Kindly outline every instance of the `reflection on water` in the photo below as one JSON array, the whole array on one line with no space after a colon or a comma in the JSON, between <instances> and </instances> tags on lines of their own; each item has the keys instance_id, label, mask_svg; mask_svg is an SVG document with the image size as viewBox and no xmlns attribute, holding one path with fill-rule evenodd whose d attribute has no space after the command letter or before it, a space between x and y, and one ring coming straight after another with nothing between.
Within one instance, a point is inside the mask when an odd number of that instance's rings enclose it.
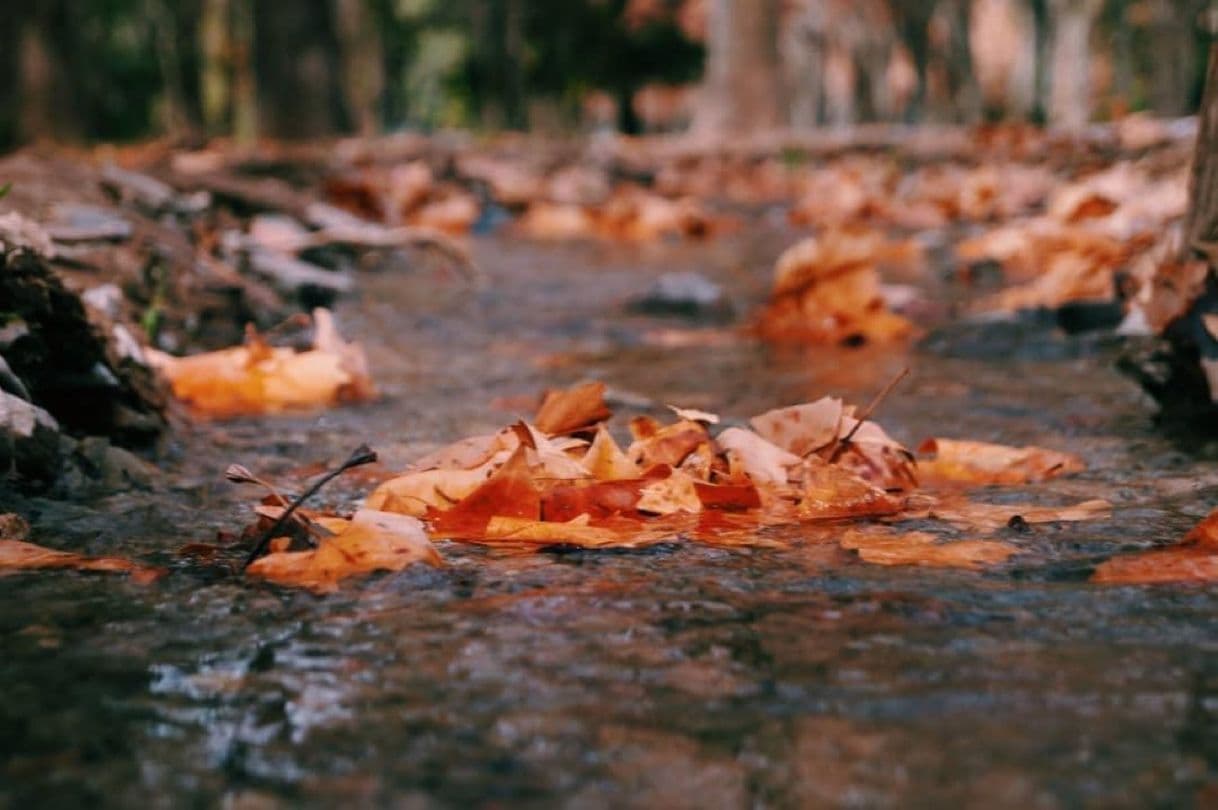
<instances>
[{"instance_id":1,"label":"reflection on water","mask_svg":"<svg viewBox=\"0 0 1218 810\"><path fill-rule=\"evenodd\" d=\"M644 289L658 270L700 270L737 291L745 311L764 294L769 264L790 236L700 248L532 248L499 241L478 246L489 283L477 289L427 272L367 276L363 299L345 305L344 329L365 341L386 398L377 404L305 418L201 428L182 436L163 492L117 496L89 507L27 502L45 542L141 556L176 568L154 587L66 572L0 578L0 805L208 806L271 807L284 803L429 807L510 804L688 807L975 805L1020 808L1201 803L1218 795L1218 752L1214 728L1218 597L1204 588L1095 588L1084 582L1092 565L1114 553L1174 539L1218 501L1218 467L1188 458L1149 431L1149 404L1112 370L1107 348L1032 332L989 352L965 332L938 340L939 353L769 349L735 332L623 314L618 305ZM1051 446L1083 455L1090 472L1018 493L1018 499L1051 502L1103 497L1116 504L1111 521L1046 526L1001 537L1022 551L1009 565L987 573L870 567L804 528L774 533L789 548L728 551L671 544L641 552L503 557L464 547L444 547L449 566L374 578L325 599L251 583L172 557L172 548L242 524L249 508L219 474L232 461L281 475L370 441L394 467L446 441L508 423L539 388L597 376L623 401L710 408L731 419L831 392L864 402L907 363L914 374L883 407L879 420L909 443L933 434ZM365 485L348 481L327 496L339 506L356 501Z\"/></svg>"}]
</instances>

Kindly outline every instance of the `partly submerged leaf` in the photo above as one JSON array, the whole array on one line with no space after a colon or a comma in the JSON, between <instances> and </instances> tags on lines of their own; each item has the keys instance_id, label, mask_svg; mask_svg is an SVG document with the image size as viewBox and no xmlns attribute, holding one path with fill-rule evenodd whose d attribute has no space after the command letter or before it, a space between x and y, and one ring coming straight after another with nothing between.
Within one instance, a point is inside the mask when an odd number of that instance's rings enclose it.
<instances>
[{"instance_id":1,"label":"partly submerged leaf","mask_svg":"<svg viewBox=\"0 0 1218 810\"><path fill-rule=\"evenodd\" d=\"M129 573L134 580L142 583L151 582L163 574L163 570L142 565L126 559L110 557L93 557L50 549L20 540L0 540L0 571L44 569L70 569L86 571Z\"/></svg>"},{"instance_id":2,"label":"partly submerged leaf","mask_svg":"<svg viewBox=\"0 0 1218 810\"><path fill-rule=\"evenodd\" d=\"M150 349L145 351L149 362L168 379L175 395L200 415L219 418L315 409L340 403L373 399L375 393L362 349L356 344L345 343L337 335L328 311L320 308L313 313L316 327L315 347L310 351L298 352L284 348L271 348L255 335L246 346L180 358Z\"/></svg>"},{"instance_id":3,"label":"partly submerged leaf","mask_svg":"<svg viewBox=\"0 0 1218 810\"><path fill-rule=\"evenodd\" d=\"M485 466L469 470L459 469L433 469L407 473L389 480L378 486L366 500L365 508L422 517L430 510L447 510L476 490L486 481L491 472L489 468Z\"/></svg>"},{"instance_id":4,"label":"partly submerged leaf","mask_svg":"<svg viewBox=\"0 0 1218 810\"><path fill-rule=\"evenodd\" d=\"M906 513L910 517L921 516L944 521L963 529L989 534L1018 522L1029 524L1087 521L1107 517L1111 514L1111 505L1108 501L1096 499L1061 507L1050 507L1021 504L992 504L973 502L966 499L953 497L935 501L927 507Z\"/></svg>"},{"instance_id":5,"label":"partly submerged leaf","mask_svg":"<svg viewBox=\"0 0 1218 810\"><path fill-rule=\"evenodd\" d=\"M890 494L846 470L815 457L810 457L802 470L803 489L799 505L799 513L802 518L833 519L888 515L899 513L905 504L904 499Z\"/></svg>"},{"instance_id":6,"label":"partly submerged leaf","mask_svg":"<svg viewBox=\"0 0 1218 810\"><path fill-rule=\"evenodd\" d=\"M431 523L434 530L441 535L464 537L481 534L492 517L500 516L539 520L541 516L541 493L532 478L527 460L527 447L521 445L494 475L449 510L433 515Z\"/></svg>"},{"instance_id":7,"label":"partly submerged leaf","mask_svg":"<svg viewBox=\"0 0 1218 810\"><path fill-rule=\"evenodd\" d=\"M1002 563L1019 550L1015 547L1002 542L979 540L944 540L936 535L925 532L894 533L881 530L863 530L851 529L839 540L842 548L855 551L864 562L882 565L899 566L903 565L975 569Z\"/></svg>"},{"instance_id":8,"label":"partly submerged leaf","mask_svg":"<svg viewBox=\"0 0 1218 810\"><path fill-rule=\"evenodd\" d=\"M972 485L1012 485L1042 481L1084 470L1087 466L1078 456L1037 447L1011 447L983 442L939 438L926 440L919 448L919 453L930 456L919 461L919 471L927 480Z\"/></svg>"},{"instance_id":9,"label":"partly submerged leaf","mask_svg":"<svg viewBox=\"0 0 1218 810\"><path fill-rule=\"evenodd\" d=\"M249 574L265 578L278 584L306 588L319 592L336 591L339 581L352 576L379 571L400 571L416 561L438 566L443 562L429 540L421 522L411 517L363 508L348 521L337 519L322 519L321 523L336 534L332 537L324 539L316 550L274 552L256 560L246 569Z\"/></svg>"}]
</instances>

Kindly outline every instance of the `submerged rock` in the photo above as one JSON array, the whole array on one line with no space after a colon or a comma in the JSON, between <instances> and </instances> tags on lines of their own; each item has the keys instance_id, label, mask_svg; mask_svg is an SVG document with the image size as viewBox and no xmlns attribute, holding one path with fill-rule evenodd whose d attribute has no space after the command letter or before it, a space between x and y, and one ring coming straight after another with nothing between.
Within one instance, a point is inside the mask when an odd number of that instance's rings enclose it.
<instances>
[{"instance_id":1,"label":"submerged rock","mask_svg":"<svg viewBox=\"0 0 1218 810\"><path fill-rule=\"evenodd\" d=\"M695 272L677 272L661 275L644 295L631 301L628 308L632 311L645 314L682 317L696 320L719 321L729 321L734 315L734 308L720 285Z\"/></svg>"}]
</instances>

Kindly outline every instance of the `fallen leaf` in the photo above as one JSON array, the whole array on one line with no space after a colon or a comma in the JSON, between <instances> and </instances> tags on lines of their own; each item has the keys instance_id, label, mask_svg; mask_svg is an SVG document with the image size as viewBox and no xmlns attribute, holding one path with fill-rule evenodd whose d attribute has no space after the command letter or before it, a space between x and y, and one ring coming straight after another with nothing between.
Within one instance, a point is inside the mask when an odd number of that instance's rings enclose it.
<instances>
[{"instance_id":1,"label":"fallen leaf","mask_svg":"<svg viewBox=\"0 0 1218 810\"><path fill-rule=\"evenodd\" d=\"M1015 485L1041 481L1086 470L1086 465L1078 456L1033 446L1013 447L983 442L937 438L925 440L917 451L931 457L919 459L918 470L925 480L974 485Z\"/></svg>"},{"instance_id":2,"label":"fallen leaf","mask_svg":"<svg viewBox=\"0 0 1218 810\"><path fill-rule=\"evenodd\" d=\"M820 237L806 239L786 251L777 262L771 299L757 322L757 331L762 337L771 340L837 344L857 342L887 343L908 338L916 332L912 323L890 311L885 303L876 264L887 258L893 246L878 235L833 231Z\"/></svg>"},{"instance_id":3,"label":"fallen leaf","mask_svg":"<svg viewBox=\"0 0 1218 810\"><path fill-rule=\"evenodd\" d=\"M687 456L708 440L709 436L704 426L696 422L683 420L673 424L658 428L646 435L636 439L627 450L628 456L644 469L657 465L680 466ZM636 420L631 422L632 430L640 428L646 423Z\"/></svg>"},{"instance_id":4,"label":"fallen leaf","mask_svg":"<svg viewBox=\"0 0 1218 810\"><path fill-rule=\"evenodd\" d=\"M526 449L522 444L490 478L450 509L434 514L431 518L431 526L436 533L457 539L481 534L492 517L514 517L539 520L541 516L541 492L533 481L527 460Z\"/></svg>"},{"instance_id":5,"label":"fallen leaf","mask_svg":"<svg viewBox=\"0 0 1218 810\"><path fill-rule=\"evenodd\" d=\"M811 457L806 461L801 473L803 484L799 505L800 517L814 519L834 519L897 514L905 505L904 499L890 494L846 470L828 463L817 457Z\"/></svg>"},{"instance_id":6,"label":"fallen leaf","mask_svg":"<svg viewBox=\"0 0 1218 810\"><path fill-rule=\"evenodd\" d=\"M625 454L605 427L601 424L582 461L583 466L589 475L600 481L610 481L639 478L642 472L639 466Z\"/></svg>"},{"instance_id":7,"label":"fallen leaf","mask_svg":"<svg viewBox=\"0 0 1218 810\"><path fill-rule=\"evenodd\" d=\"M753 432L742 428L733 427L725 430L716 437L716 442L727 454L730 468L734 477L737 472L747 476L757 484L775 484L784 485L788 482L792 468L801 465L801 458L770 442Z\"/></svg>"},{"instance_id":8,"label":"fallen leaf","mask_svg":"<svg viewBox=\"0 0 1218 810\"><path fill-rule=\"evenodd\" d=\"M989 534L1008 526L1016 517L1029 524L1060 522L1078 522L1108 517L1111 513L1111 505L1108 501L1097 499L1060 507L1048 507L1023 504L990 504L973 502L962 498L943 498L922 509L915 509L905 513L909 517L925 517L944 521L964 529Z\"/></svg>"},{"instance_id":9,"label":"fallen leaf","mask_svg":"<svg viewBox=\"0 0 1218 810\"><path fill-rule=\"evenodd\" d=\"M1015 547L1002 542L979 540L944 540L936 535L925 532L894 533L874 530L864 531L853 529L843 535L840 542L842 548L855 551L863 561L879 565L941 567L976 569L1002 563L1019 550Z\"/></svg>"},{"instance_id":10,"label":"fallen leaf","mask_svg":"<svg viewBox=\"0 0 1218 810\"><path fill-rule=\"evenodd\" d=\"M442 560L430 542L421 522L413 517L361 508L349 521L333 518L319 520L334 536L322 540L316 550L274 552L255 560L246 570L251 575L264 578L281 585L306 588L322 593L335 591L340 581L349 577L379 571L398 572L416 562L424 562L434 566L442 566Z\"/></svg>"},{"instance_id":11,"label":"fallen leaf","mask_svg":"<svg viewBox=\"0 0 1218 810\"><path fill-rule=\"evenodd\" d=\"M750 423L758 435L780 448L801 458L828 446L842 434L842 423L845 412L844 404L839 398L825 397L814 402L771 410L751 419Z\"/></svg>"},{"instance_id":12,"label":"fallen leaf","mask_svg":"<svg viewBox=\"0 0 1218 810\"><path fill-rule=\"evenodd\" d=\"M720 417L716 414L700 410L683 408L672 405L666 406L681 420L695 422L699 422L711 425L717 425L720 421Z\"/></svg>"},{"instance_id":13,"label":"fallen leaf","mask_svg":"<svg viewBox=\"0 0 1218 810\"><path fill-rule=\"evenodd\" d=\"M648 528L644 521L636 521L626 530L620 523L614 528L590 525L588 516L584 515L567 522L543 522L511 517L496 517L489 522L483 540L486 544L507 543L540 546L565 545L591 549L602 548L636 548L654 544L670 538L669 533Z\"/></svg>"},{"instance_id":14,"label":"fallen leaf","mask_svg":"<svg viewBox=\"0 0 1218 810\"><path fill-rule=\"evenodd\" d=\"M149 363L167 378L176 397L185 402L199 415L217 418L317 409L345 402L365 401L375 397L375 389L369 376L363 351L357 344L345 343L337 335L328 311L318 308L314 313L316 335L314 349L302 352L271 347L254 333L245 346L180 358L151 349L144 350Z\"/></svg>"},{"instance_id":15,"label":"fallen leaf","mask_svg":"<svg viewBox=\"0 0 1218 810\"><path fill-rule=\"evenodd\" d=\"M142 565L126 559L110 557L93 557L50 549L20 540L0 540L0 571L47 569L69 569L85 571L128 573L139 584L149 583L164 574L164 570Z\"/></svg>"},{"instance_id":16,"label":"fallen leaf","mask_svg":"<svg viewBox=\"0 0 1218 810\"><path fill-rule=\"evenodd\" d=\"M380 484L365 501L365 508L420 517L425 517L429 510L446 510L471 494L486 482L492 472L487 466L469 470L457 469L433 469L407 473Z\"/></svg>"},{"instance_id":17,"label":"fallen leaf","mask_svg":"<svg viewBox=\"0 0 1218 810\"><path fill-rule=\"evenodd\" d=\"M697 491L694 478L680 470L673 470L669 475L646 485L642 490L635 508L642 512L660 515L667 515L679 512L696 513L702 511L702 502Z\"/></svg>"},{"instance_id":18,"label":"fallen leaf","mask_svg":"<svg viewBox=\"0 0 1218 810\"><path fill-rule=\"evenodd\" d=\"M613 414L604 401L606 386L601 382L591 382L563 390L547 390L533 423L542 432L550 436L555 436L582 431L609 419Z\"/></svg>"}]
</instances>

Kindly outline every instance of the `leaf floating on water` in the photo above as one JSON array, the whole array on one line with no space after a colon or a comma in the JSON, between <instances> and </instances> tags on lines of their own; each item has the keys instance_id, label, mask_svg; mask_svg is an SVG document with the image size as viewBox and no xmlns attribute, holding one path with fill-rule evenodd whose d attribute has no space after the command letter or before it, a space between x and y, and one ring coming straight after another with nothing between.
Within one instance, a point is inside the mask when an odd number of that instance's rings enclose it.
<instances>
[{"instance_id":1,"label":"leaf floating on water","mask_svg":"<svg viewBox=\"0 0 1218 810\"><path fill-rule=\"evenodd\" d=\"M1214 510L1185 536L1179 544L1165 548L1115 557L1098 566L1092 577L1093 582L1108 584L1128 584L1201 583L1218 581L1218 510Z\"/></svg>"},{"instance_id":2,"label":"leaf floating on water","mask_svg":"<svg viewBox=\"0 0 1218 810\"><path fill-rule=\"evenodd\" d=\"M1020 504L988 504L969 501L963 498L953 497L937 500L928 506L907 513L906 517L925 517L944 521L965 530L990 534L1010 525L1017 518L1025 524L1037 524L1057 522L1078 522L1105 518L1111 516L1111 502L1097 499L1060 507L1049 507Z\"/></svg>"},{"instance_id":3,"label":"leaf floating on water","mask_svg":"<svg viewBox=\"0 0 1218 810\"><path fill-rule=\"evenodd\" d=\"M864 562L881 565L961 568L974 570L1003 563L1019 550L1015 547L1002 542L979 540L944 540L936 535L925 532L894 533L886 530L863 530L851 529L840 539L841 548L855 551Z\"/></svg>"},{"instance_id":4,"label":"leaf floating on water","mask_svg":"<svg viewBox=\"0 0 1218 810\"><path fill-rule=\"evenodd\" d=\"M269 346L259 335L251 333L246 345L193 356L179 358L151 349L145 350L149 363L168 378L175 396L201 416L219 418L313 410L348 402L368 401L376 396L364 353L358 344L344 342L339 335L328 310L314 309L315 336L313 349L302 352Z\"/></svg>"},{"instance_id":5,"label":"leaf floating on water","mask_svg":"<svg viewBox=\"0 0 1218 810\"><path fill-rule=\"evenodd\" d=\"M282 585L307 588L322 593L335 591L342 580L354 576L380 571L398 572L418 561L435 566L442 566L442 560L432 545L421 522L411 517L362 508L349 521L336 518L319 518L318 522L335 534L323 540L317 549L305 551L276 551L259 558L248 566L247 573Z\"/></svg>"},{"instance_id":6,"label":"leaf floating on water","mask_svg":"<svg viewBox=\"0 0 1218 810\"><path fill-rule=\"evenodd\" d=\"M1042 481L1086 470L1086 465L1078 456L1037 447L1012 447L984 442L936 438L925 440L918 450L919 454L930 457L919 459L918 466L920 474L928 481L980 486L989 485L1015 485Z\"/></svg>"},{"instance_id":7,"label":"leaf floating on water","mask_svg":"<svg viewBox=\"0 0 1218 810\"><path fill-rule=\"evenodd\" d=\"M126 559L110 557L92 557L74 553L55 550L20 540L0 540L0 572L22 570L53 569L70 569L82 571L128 573L134 581L144 584L154 581L164 574L164 570L143 565Z\"/></svg>"}]
</instances>

